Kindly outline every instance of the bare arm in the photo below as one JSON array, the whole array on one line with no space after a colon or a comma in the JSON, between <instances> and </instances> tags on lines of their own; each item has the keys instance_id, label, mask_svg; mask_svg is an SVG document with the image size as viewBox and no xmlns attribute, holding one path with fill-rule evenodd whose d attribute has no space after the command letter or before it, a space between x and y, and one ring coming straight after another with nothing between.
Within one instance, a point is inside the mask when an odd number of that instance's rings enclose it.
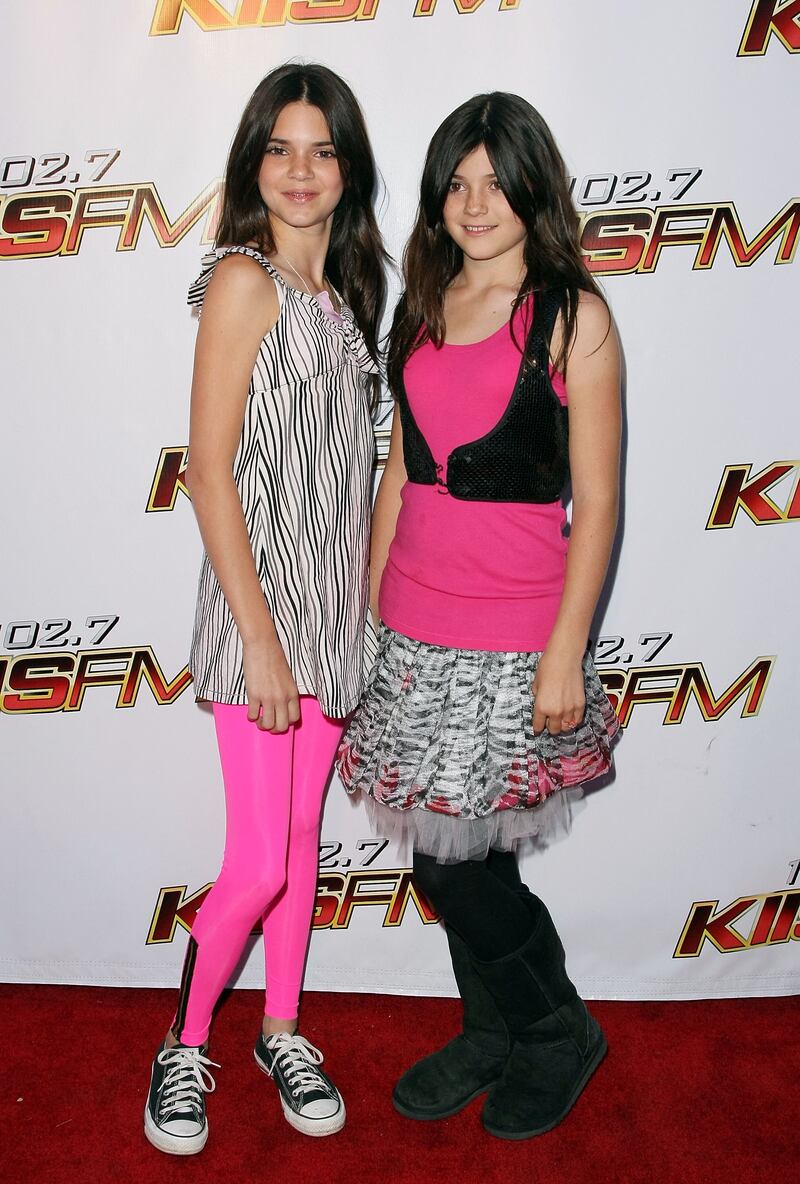
<instances>
[{"instance_id":1,"label":"bare arm","mask_svg":"<svg viewBox=\"0 0 800 1184\"><path fill-rule=\"evenodd\" d=\"M397 519L401 505L401 490L407 479L403 455L402 429L399 412L395 407L392 425L389 452L381 479L373 512L370 554L370 605L375 625L379 622L378 604L380 585L390 545L395 533Z\"/></svg>"},{"instance_id":2,"label":"bare arm","mask_svg":"<svg viewBox=\"0 0 800 1184\"><path fill-rule=\"evenodd\" d=\"M535 698L534 731L547 729L555 735L581 721L585 707L582 660L594 611L604 581L617 523L621 421L620 390L620 360L618 340L604 303L592 294L582 294L578 311L576 336L568 364L570 442L569 446L573 496L572 520L564 590L556 622L533 684Z\"/></svg>"},{"instance_id":3,"label":"bare arm","mask_svg":"<svg viewBox=\"0 0 800 1184\"><path fill-rule=\"evenodd\" d=\"M241 502L231 470L240 438L249 383L262 338L276 322L279 309L274 284L259 264L242 255L231 255L218 263L205 296L196 345L191 400L189 456L186 477L203 542L243 642L245 683L248 700L248 717L266 730L283 731L300 716L297 689L282 650L259 582L247 532Z\"/></svg>"}]
</instances>

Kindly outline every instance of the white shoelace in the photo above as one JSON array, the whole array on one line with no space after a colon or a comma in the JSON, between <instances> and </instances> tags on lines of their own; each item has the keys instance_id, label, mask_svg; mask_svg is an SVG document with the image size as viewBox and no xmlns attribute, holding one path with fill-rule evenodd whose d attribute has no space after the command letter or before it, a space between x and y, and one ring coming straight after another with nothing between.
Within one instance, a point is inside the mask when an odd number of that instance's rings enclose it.
<instances>
[{"instance_id":1,"label":"white shoelace","mask_svg":"<svg viewBox=\"0 0 800 1184\"><path fill-rule=\"evenodd\" d=\"M315 1066L321 1064L324 1058L322 1052L301 1036L278 1033L266 1039L266 1047L275 1053L275 1060L280 1062L281 1069L294 1096L313 1090L320 1090L331 1097L331 1086L317 1070Z\"/></svg>"},{"instance_id":2,"label":"white shoelace","mask_svg":"<svg viewBox=\"0 0 800 1184\"><path fill-rule=\"evenodd\" d=\"M158 1063L168 1068L162 1085L159 1112L160 1116L167 1117L176 1112L190 1109L198 1115L202 1107L202 1094L215 1091L215 1082L208 1066L221 1067L216 1063L202 1055L198 1048L175 1047L162 1050L157 1057Z\"/></svg>"}]
</instances>

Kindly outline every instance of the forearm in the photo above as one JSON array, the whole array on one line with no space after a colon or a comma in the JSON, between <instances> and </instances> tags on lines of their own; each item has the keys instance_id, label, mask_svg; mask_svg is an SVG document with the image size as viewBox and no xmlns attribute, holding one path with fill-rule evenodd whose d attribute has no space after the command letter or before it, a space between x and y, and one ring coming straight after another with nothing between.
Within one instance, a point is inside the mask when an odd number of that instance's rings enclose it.
<instances>
[{"instance_id":1,"label":"forearm","mask_svg":"<svg viewBox=\"0 0 800 1184\"><path fill-rule=\"evenodd\" d=\"M558 614L547 648L573 658L581 658L587 645L590 627L604 582L617 525L618 501L616 492L603 495L597 495L583 502L574 502L564 589Z\"/></svg>"},{"instance_id":2,"label":"forearm","mask_svg":"<svg viewBox=\"0 0 800 1184\"><path fill-rule=\"evenodd\" d=\"M278 642L277 636L258 577L247 532L240 498L231 473L199 475L190 468L186 478L203 543L243 642Z\"/></svg>"}]
</instances>

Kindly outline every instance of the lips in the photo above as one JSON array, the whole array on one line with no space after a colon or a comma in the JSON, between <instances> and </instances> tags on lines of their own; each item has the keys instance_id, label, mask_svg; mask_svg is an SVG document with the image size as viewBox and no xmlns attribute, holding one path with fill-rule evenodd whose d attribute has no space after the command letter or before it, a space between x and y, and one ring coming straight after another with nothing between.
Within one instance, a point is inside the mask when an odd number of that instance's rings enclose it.
<instances>
[{"instance_id":1,"label":"lips","mask_svg":"<svg viewBox=\"0 0 800 1184\"><path fill-rule=\"evenodd\" d=\"M295 190L293 191L284 191L283 196L289 200L304 205L319 195L314 191L307 191Z\"/></svg>"},{"instance_id":2,"label":"lips","mask_svg":"<svg viewBox=\"0 0 800 1184\"><path fill-rule=\"evenodd\" d=\"M473 235L480 235L488 233L495 229L496 227L492 225L479 225L462 225L462 229L468 234Z\"/></svg>"}]
</instances>

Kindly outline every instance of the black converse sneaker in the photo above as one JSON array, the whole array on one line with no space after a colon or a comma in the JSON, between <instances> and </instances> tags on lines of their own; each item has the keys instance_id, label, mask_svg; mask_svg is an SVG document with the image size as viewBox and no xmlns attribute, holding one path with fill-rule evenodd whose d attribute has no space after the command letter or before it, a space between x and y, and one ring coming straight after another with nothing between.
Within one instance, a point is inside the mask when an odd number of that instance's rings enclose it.
<instances>
[{"instance_id":1,"label":"black converse sneaker","mask_svg":"<svg viewBox=\"0 0 800 1184\"><path fill-rule=\"evenodd\" d=\"M192 1155L203 1149L208 1137L204 1094L215 1090L215 1083L208 1067L216 1064L203 1055L203 1049L179 1044L169 1049L164 1042L158 1051L152 1065L151 1080L144 1116L144 1128L146 1137L155 1147L164 1152L177 1155Z\"/></svg>"},{"instance_id":2,"label":"black converse sneaker","mask_svg":"<svg viewBox=\"0 0 800 1184\"><path fill-rule=\"evenodd\" d=\"M337 1088L319 1066L323 1060L322 1053L301 1036L279 1033L265 1038L262 1031L258 1038L254 1052L256 1064L276 1082L285 1118L290 1125L302 1133L313 1136L323 1136L335 1133L343 1127L346 1115L344 1102Z\"/></svg>"}]
</instances>

